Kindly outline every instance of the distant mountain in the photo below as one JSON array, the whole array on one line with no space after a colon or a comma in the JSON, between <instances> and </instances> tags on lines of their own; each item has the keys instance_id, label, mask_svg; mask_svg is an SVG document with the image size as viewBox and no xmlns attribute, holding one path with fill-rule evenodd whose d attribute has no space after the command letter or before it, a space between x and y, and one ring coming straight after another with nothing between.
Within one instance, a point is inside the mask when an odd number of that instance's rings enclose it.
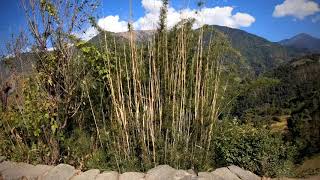
<instances>
[{"instance_id":1,"label":"distant mountain","mask_svg":"<svg viewBox=\"0 0 320 180\"><path fill-rule=\"evenodd\" d=\"M230 42L233 48L239 52L241 56L241 59L247 67L251 69L251 72L257 75L261 73L265 72L278 66L286 62L294 57L301 56L300 51L296 51L289 48L283 46L278 43L271 42L263 38L245 31L222 26L212 25L207 27L209 30L204 32L204 41L209 42L210 36L215 37L219 36L219 33L215 33L213 32L217 31L224 34ZM134 31L137 42L145 42L151 39L155 32L156 31ZM129 39L130 35L127 31L122 33L109 33L109 35L118 37L117 41ZM96 43L100 43L104 39L104 35L100 34L90 40L91 42ZM212 31L214 34L212 36Z\"/></svg>"},{"instance_id":2,"label":"distant mountain","mask_svg":"<svg viewBox=\"0 0 320 180\"><path fill-rule=\"evenodd\" d=\"M282 45L288 47L294 48L298 50L303 50L308 51L311 53L319 53L320 51L320 39L304 33L301 33L289 39L286 39L279 42Z\"/></svg>"},{"instance_id":3,"label":"distant mountain","mask_svg":"<svg viewBox=\"0 0 320 180\"><path fill-rule=\"evenodd\" d=\"M32 71L32 66L34 63L35 56L31 53L22 53L20 57L21 58L11 57L0 59L0 85L2 84L2 80L3 81L9 77L13 72L18 72L16 73L23 74L28 73Z\"/></svg>"},{"instance_id":4,"label":"distant mountain","mask_svg":"<svg viewBox=\"0 0 320 180\"><path fill-rule=\"evenodd\" d=\"M232 47L239 51L244 59L251 67L254 70L255 74L259 74L265 72L278 66L286 62L292 58L299 55L295 54L295 51L290 51L285 47L277 43L271 42L266 39L239 29L235 29L223 26L214 25L215 26L210 26L223 33L227 36L231 43Z\"/></svg>"},{"instance_id":5,"label":"distant mountain","mask_svg":"<svg viewBox=\"0 0 320 180\"><path fill-rule=\"evenodd\" d=\"M156 33L155 32L154 30L137 30L133 33L135 33L135 39L139 42L148 41L146 40L151 40L152 36ZM119 32L121 33L117 33L117 37L118 36L128 39L130 38L130 33L128 32Z\"/></svg>"},{"instance_id":6,"label":"distant mountain","mask_svg":"<svg viewBox=\"0 0 320 180\"><path fill-rule=\"evenodd\" d=\"M219 32L224 34L230 42L233 48L239 52L241 56L241 60L240 60L243 65L244 69L248 69L253 74L258 75L269 70L277 67L282 64L287 62L294 57L298 57L304 54L309 51L289 47L285 47L278 43L271 42L263 38L245 31L222 26L213 25L208 27L209 31L205 31L204 36L204 41L209 41L212 31L216 35L220 35L214 32ZM106 37L110 42L114 41L118 43L129 40L130 36L129 32L118 33L106 32L97 35L90 40L91 43L95 44L99 47L104 47L103 44ZM142 43L146 42L151 39L155 32L156 31L134 31L137 42ZM23 61L23 66L21 66L21 62L14 62L10 63L15 66L13 67L18 67L17 71L25 71L31 69L31 63ZM0 74L7 74L7 69L5 64L8 62L0 61ZM239 59L239 58L230 57L230 62ZM34 59L32 58L27 58L26 58L25 54L23 59ZM5 77L7 75L0 75ZM242 71L245 73L248 71Z\"/></svg>"}]
</instances>

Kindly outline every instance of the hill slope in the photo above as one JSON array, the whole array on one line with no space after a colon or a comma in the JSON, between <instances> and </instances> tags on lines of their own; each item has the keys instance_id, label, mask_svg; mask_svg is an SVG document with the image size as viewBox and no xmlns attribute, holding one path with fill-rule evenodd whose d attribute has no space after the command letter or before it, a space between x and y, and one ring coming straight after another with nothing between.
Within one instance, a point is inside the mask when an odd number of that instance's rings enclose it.
<instances>
[{"instance_id":1,"label":"hill slope","mask_svg":"<svg viewBox=\"0 0 320 180\"><path fill-rule=\"evenodd\" d=\"M214 25L209 27L222 33L226 35L230 42L233 48L240 52L243 61L246 66L250 69L252 73L257 75L277 67L281 64L286 62L293 57L300 56L298 55L304 54L305 50L297 49L290 47L284 47L278 43L274 43L267 40L263 38L247 32L242 30L221 26ZM154 34L154 31L136 31L135 35L138 42L145 42L151 39ZM128 32L116 33L106 32L108 38L116 37L116 42L126 41L130 37ZM93 38L89 41L96 44L102 44L105 38L103 34L99 34ZM23 64L24 68L18 70L18 71L22 70L25 71L31 69L32 60L29 58L21 58L24 59L29 59L30 62ZM1 73L7 71L5 67L5 63L0 62L0 69ZM209 32L204 34L204 39L208 41L210 36ZM20 61L12 64L20 64L18 67L22 67ZM24 56L26 56L27 52Z\"/></svg>"},{"instance_id":2,"label":"hill slope","mask_svg":"<svg viewBox=\"0 0 320 180\"><path fill-rule=\"evenodd\" d=\"M288 139L296 143L302 156L317 153L320 151L319 145L320 143L320 126L319 122L320 118L320 54L314 54L294 59L288 63L280 66L279 67L264 74L264 77L279 80L278 82L268 86L265 86L268 82L261 83L256 87L246 92L244 96L239 96L235 110L235 116L239 116L244 121L252 122L257 125L264 125L268 126L273 122L281 122L282 117L286 117L289 132L288 134Z\"/></svg>"},{"instance_id":3,"label":"hill slope","mask_svg":"<svg viewBox=\"0 0 320 180\"><path fill-rule=\"evenodd\" d=\"M259 74L266 71L276 67L281 64L288 61L294 54L289 54L287 48L280 45L281 44L271 42L263 38L253 34L247 32L242 30L230 28L222 26L211 26L218 30L227 35L232 45L232 47L239 51L244 58L245 58L248 63L254 70L256 74Z\"/></svg>"},{"instance_id":4,"label":"hill slope","mask_svg":"<svg viewBox=\"0 0 320 180\"><path fill-rule=\"evenodd\" d=\"M281 44L284 46L294 48L299 50L303 50L314 53L319 53L320 51L320 39L316 38L304 33L301 33L289 39L286 39L279 42Z\"/></svg>"},{"instance_id":5,"label":"hill slope","mask_svg":"<svg viewBox=\"0 0 320 180\"><path fill-rule=\"evenodd\" d=\"M286 62L292 58L301 55L301 51L296 51L292 48L288 48L283 46L278 43L271 42L263 38L245 31L222 26L213 25L208 27L209 29L216 30L224 34L230 42L233 48L240 52L241 56L246 64L252 69L253 73L258 74L265 72L278 66L281 64ZM154 31L136 31L135 35L138 42L145 42L151 39L154 34ZM112 33L113 35L122 39L129 39L129 33L126 32L122 33ZM99 42L99 40L103 39L103 35L99 34L90 41L95 42ZM207 31L204 35L204 40L209 41L211 31Z\"/></svg>"}]
</instances>

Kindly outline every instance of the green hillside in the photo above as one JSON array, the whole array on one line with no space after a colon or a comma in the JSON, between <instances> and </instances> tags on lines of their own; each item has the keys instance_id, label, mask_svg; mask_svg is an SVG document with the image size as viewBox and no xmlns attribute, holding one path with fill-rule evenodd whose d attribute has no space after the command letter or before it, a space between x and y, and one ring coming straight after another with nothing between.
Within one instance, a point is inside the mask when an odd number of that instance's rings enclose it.
<instances>
[{"instance_id":1,"label":"green hillside","mask_svg":"<svg viewBox=\"0 0 320 180\"><path fill-rule=\"evenodd\" d=\"M301 156L310 155L319 152L320 136L320 126L319 122L320 118L320 54L314 54L295 59L286 64L282 65L277 68L266 73L257 80L251 83L253 87L244 95L238 97L237 105L234 108L234 114L245 122L251 122L258 126L263 126L265 125L271 128L284 121L286 126L286 132L282 132L286 135L287 140L294 142L298 148ZM258 87L256 84L259 79L261 82ZM273 79L275 83L270 83L272 82L266 78ZM287 117L284 119L280 117Z\"/></svg>"},{"instance_id":2,"label":"green hillside","mask_svg":"<svg viewBox=\"0 0 320 180\"><path fill-rule=\"evenodd\" d=\"M241 54L252 68L256 74L259 74L266 71L276 67L283 63L288 61L290 59L290 55L287 49L279 44L271 42L263 38L246 32L242 30L236 29L220 26L212 26L212 28L215 28L220 31L226 34L232 45L232 47L239 51Z\"/></svg>"},{"instance_id":3,"label":"green hillside","mask_svg":"<svg viewBox=\"0 0 320 180\"><path fill-rule=\"evenodd\" d=\"M208 43L210 38L218 38L221 36L225 36L231 44L231 45L238 53L238 57L232 56L225 60L226 63L233 62L237 59L238 68L247 73L258 75L287 62L294 57L298 57L309 52L291 47L286 47L279 44L271 42L263 38L253 34L251 34L242 30L221 26L212 25L207 27L207 32L204 33L204 43ZM104 32L92 38L89 42L103 48L104 47L105 37L109 41L117 43L120 48L120 44L128 41L130 36L129 32L120 33ZM145 44L154 37L155 31L134 31L135 39L139 44ZM30 53L25 53L21 56L24 62L22 64L24 68L18 68L18 71L29 71L31 68L32 60ZM17 67L21 67L21 60L14 58L10 58L11 63L16 64ZM0 63L1 72L7 71L6 68L5 63Z\"/></svg>"},{"instance_id":4,"label":"green hillside","mask_svg":"<svg viewBox=\"0 0 320 180\"><path fill-rule=\"evenodd\" d=\"M230 42L233 48L239 52L241 57L243 68L251 69L252 73L257 75L261 73L265 72L282 64L288 61L293 57L298 56L304 53L303 51L297 51L279 44L271 42L263 38L253 34L251 34L242 30L221 26L212 25L207 27L208 31L204 35L204 42L208 44L210 37L213 38L221 36L221 34L215 32L215 31L223 33ZM135 34L137 41L141 43L147 42L152 39L155 33L154 31L136 31ZM106 33L110 36L116 37L117 41L123 41L129 39L129 33ZM95 44L103 42L104 34L100 34L89 41ZM232 61L232 59L229 60Z\"/></svg>"}]
</instances>

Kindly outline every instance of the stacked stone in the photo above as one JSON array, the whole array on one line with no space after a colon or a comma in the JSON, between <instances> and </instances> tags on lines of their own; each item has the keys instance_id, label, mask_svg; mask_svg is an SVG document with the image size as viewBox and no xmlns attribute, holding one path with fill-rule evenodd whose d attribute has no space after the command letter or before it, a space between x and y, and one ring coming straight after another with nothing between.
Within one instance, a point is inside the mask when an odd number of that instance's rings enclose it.
<instances>
[{"instance_id":1,"label":"stacked stone","mask_svg":"<svg viewBox=\"0 0 320 180\"><path fill-rule=\"evenodd\" d=\"M8 161L3 161L5 160L0 158L3 162L0 163L0 180L71 180L260 180L261 178L251 172L236 166L230 166L222 168L217 169L212 172L200 172L197 174L192 170L184 171L186 170L177 170L167 165L161 165L154 168L145 173L137 172L127 172L120 174L118 172L112 171L101 172L97 169L93 169L83 172L77 170L72 166L65 164L60 164L56 166L38 165L34 165L23 163L19 163Z\"/></svg>"}]
</instances>

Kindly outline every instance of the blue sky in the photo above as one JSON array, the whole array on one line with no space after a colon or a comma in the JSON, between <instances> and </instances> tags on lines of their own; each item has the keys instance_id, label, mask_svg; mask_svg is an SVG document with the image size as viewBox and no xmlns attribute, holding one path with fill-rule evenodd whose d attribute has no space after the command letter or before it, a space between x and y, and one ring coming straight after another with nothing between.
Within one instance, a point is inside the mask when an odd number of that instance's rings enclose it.
<instances>
[{"instance_id":1,"label":"blue sky","mask_svg":"<svg viewBox=\"0 0 320 180\"><path fill-rule=\"evenodd\" d=\"M202 24L218 24L241 29L260 36L272 41L277 41L294 36L299 33L307 33L316 37L320 38L320 0L206 0L204 8L196 13L198 0L171 0L170 2L168 22L169 26L173 26L182 17L192 17L198 19L198 27ZM101 6L97 11L99 18L98 25L104 29L117 32L126 31L126 23L129 19L129 0L102 0ZM26 30L27 27L24 21L24 13L20 6L20 0L2 0L0 8L0 50L4 50L4 45L10 38L10 34L15 34L22 30ZM161 4L159 0L132 0L133 6L133 15L134 27L137 29L154 29ZM94 35L97 32L92 28L88 28L82 37L87 38L88 34Z\"/></svg>"}]
</instances>

